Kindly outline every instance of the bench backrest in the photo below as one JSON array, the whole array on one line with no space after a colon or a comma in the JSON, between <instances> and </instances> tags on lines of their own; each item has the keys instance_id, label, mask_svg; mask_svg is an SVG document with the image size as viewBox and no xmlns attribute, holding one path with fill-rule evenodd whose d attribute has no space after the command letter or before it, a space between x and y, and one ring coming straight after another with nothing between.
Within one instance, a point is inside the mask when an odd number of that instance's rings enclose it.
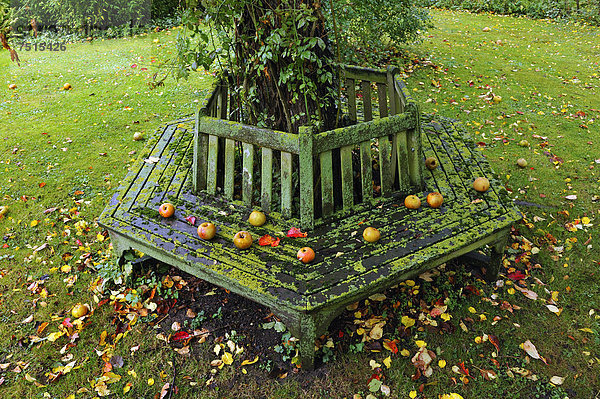
<instances>
[{"instance_id":1,"label":"bench backrest","mask_svg":"<svg viewBox=\"0 0 600 399\"><path fill-rule=\"evenodd\" d=\"M394 192L407 193L415 190L420 191L423 187L419 108L411 98L404 83L399 77L396 69L379 70L347 66L344 70L343 108L352 125L316 134L310 127L304 127L296 134L264 129L236 122L238 113L234 96L230 95L225 81L220 81L197 113L194 146L193 178L195 190L204 190L211 195L222 195L229 200L240 199L246 206L260 208L274 217L297 218L301 227L306 229L351 211L358 206L368 206L374 198L391 196Z\"/></svg>"}]
</instances>

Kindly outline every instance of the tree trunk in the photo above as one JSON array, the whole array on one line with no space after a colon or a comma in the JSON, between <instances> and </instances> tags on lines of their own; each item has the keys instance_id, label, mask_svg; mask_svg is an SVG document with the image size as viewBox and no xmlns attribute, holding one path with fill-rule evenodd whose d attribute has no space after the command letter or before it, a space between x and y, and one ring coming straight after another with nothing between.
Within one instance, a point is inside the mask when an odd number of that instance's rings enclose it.
<instances>
[{"instance_id":1,"label":"tree trunk","mask_svg":"<svg viewBox=\"0 0 600 399\"><path fill-rule=\"evenodd\" d=\"M260 124L272 129L297 133L300 126L310 124L315 125L315 120L320 130L329 129L335 126L338 107L335 69L319 0L259 0L245 6L239 19L235 21L234 34L234 42L235 66L232 71L232 82L237 90L241 120L247 123ZM297 22L304 18L311 23ZM313 89L312 96L308 87ZM332 77L327 80L322 77Z\"/></svg>"}]
</instances>

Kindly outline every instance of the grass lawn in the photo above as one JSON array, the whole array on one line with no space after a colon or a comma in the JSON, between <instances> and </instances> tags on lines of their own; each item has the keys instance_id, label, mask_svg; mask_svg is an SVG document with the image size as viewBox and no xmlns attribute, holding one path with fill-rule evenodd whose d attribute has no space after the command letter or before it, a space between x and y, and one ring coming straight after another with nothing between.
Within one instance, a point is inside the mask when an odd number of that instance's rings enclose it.
<instances>
[{"instance_id":1,"label":"grass lawn","mask_svg":"<svg viewBox=\"0 0 600 399\"><path fill-rule=\"evenodd\" d=\"M160 123L193 113L196 101L207 95L212 77L205 73L151 90L147 87L158 63L168 58L177 29L134 38L70 44L65 52L21 52L22 66L11 65L7 52L1 52L0 125L0 206L9 206L0 223L3 238L0 249L0 397L45 398L92 398L98 396L142 398L167 397L327 398L382 397L403 398L433 398L454 392L466 397L592 398L600 393L600 257L595 232L600 214L600 121L600 29L488 15L433 10L435 28L428 33L425 41L411 50L419 60L406 65L407 80L424 111L461 119L513 195L527 221L515 228L499 282L487 285L460 266L440 270L436 275L404 283L381 298L358 304L334 323L330 336L321 338L320 353L331 359L314 372L297 371L275 351L294 357L282 335L273 325L254 338L234 334L248 327L235 313L247 305L228 293L172 271L146 270L131 287L98 293L98 269L114 261L109 239L94 222L145 144L131 139L136 131L148 138ZM411 360L423 344L435 354L431 377L410 378L417 371ZM362 343L357 325L368 334L374 320L386 320L383 338ZM89 303L94 312L79 323L69 314L74 303ZM176 340L174 322L199 333L192 340ZM254 315L260 323L274 321L264 309ZM518 157L528 160L526 169L515 165ZM196 291L203 293L194 306L190 299ZM257 351L271 341L273 349ZM73 89L62 90L67 81ZM15 82L17 90L6 89Z\"/></svg>"}]
</instances>

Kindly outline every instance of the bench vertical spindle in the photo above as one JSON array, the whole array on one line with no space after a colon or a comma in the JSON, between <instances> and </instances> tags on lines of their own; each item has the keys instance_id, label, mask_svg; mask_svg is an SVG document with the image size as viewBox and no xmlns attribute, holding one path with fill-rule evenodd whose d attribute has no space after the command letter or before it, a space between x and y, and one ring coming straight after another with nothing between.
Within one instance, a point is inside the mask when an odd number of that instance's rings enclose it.
<instances>
[{"instance_id":1,"label":"bench vertical spindle","mask_svg":"<svg viewBox=\"0 0 600 399\"><path fill-rule=\"evenodd\" d=\"M341 174L341 182L342 194L343 208L350 208L354 205L353 196L353 179L352 158L352 154L353 146L350 145L341 147L340 152Z\"/></svg>"},{"instance_id":2,"label":"bench vertical spindle","mask_svg":"<svg viewBox=\"0 0 600 399\"><path fill-rule=\"evenodd\" d=\"M282 151L281 154L281 208L282 216L286 218L290 218L292 214L292 154L287 152Z\"/></svg>"},{"instance_id":3,"label":"bench vertical spindle","mask_svg":"<svg viewBox=\"0 0 600 399\"><path fill-rule=\"evenodd\" d=\"M272 149L264 147L262 149L261 176L261 207L264 212L269 212L271 208L272 194Z\"/></svg>"},{"instance_id":4,"label":"bench vertical spindle","mask_svg":"<svg viewBox=\"0 0 600 399\"><path fill-rule=\"evenodd\" d=\"M242 188L242 197L243 203L247 206L252 206L253 184L254 156L254 145L246 143L243 143L243 159Z\"/></svg>"},{"instance_id":5,"label":"bench vertical spindle","mask_svg":"<svg viewBox=\"0 0 600 399\"><path fill-rule=\"evenodd\" d=\"M360 143L361 178L362 192L362 202L366 201L372 198L373 194L372 175L371 148L371 141L364 141Z\"/></svg>"},{"instance_id":6,"label":"bench vertical spindle","mask_svg":"<svg viewBox=\"0 0 600 399\"><path fill-rule=\"evenodd\" d=\"M371 91L371 82L364 80L362 82L363 107L364 117L364 121L367 122L372 120L372 114Z\"/></svg>"},{"instance_id":7,"label":"bench vertical spindle","mask_svg":"<svg viewBox=\"0 0 600 399\"><path fill-rule=\"evenodd\" d=\"M311 229L314 227L314 172L313 149L313 130L311 127L301 126L299 129L299 155L300 177L300 216L302 228Z\"/></svg>"},{"instance_id":8,"label":"bench vertical spindle","mask_svg":"<svg viewBox=\"0 0 600 399\"><path fill-rule=\"evenodd\" d=\"M321 187L322 207L323 218L329 216L333 213L334 209L333 186L332 151L326 151L321 153L320 154Z\"/></svg>"},{"instance_id":9,"label":"bench vertical spindle","mask_svg":"<svg viewBox=\"0 0 600 399\"><path fill-rule=\"evenodd\" d=\"M350 121L353 124L357 122L357 115L356 92L356 83L354 79L347 78L346 81L346 87L348 99L348 109Z\"/></svg>"},{"instance_id":10,"label":"bench vertical spindle","mask_svg":"<svg viewBox=\"0 0 600 399\"><path fill-rule=\"evenodd\" d=\"M192 173L193 187L196 194L201 190L206 189L207 165L208 136L205 134L199 131L199 122L201 118L201 114L207 110L204 109L197 112L196 123L194 134L194 141L193 145L194 159Z\"/></svg>"},{"instance_id":11,"label":"bench vertical spindle","mask_svg":"<svg viewBox=\"0 0 600 399\"><path fill-rule=\"evenodd\" d=\"M217 171L218 149L218 136L209 135L208 144L207 174L207 192L212 195L216 194L217 180Z\"/></svg>"},{"instance_id":12,"label":"bench vertical spindle","mask_svg":"<svg viewBox=\"0 0 600 399\"><path fill-rule=\"evenodd\" d=\"M224 196L229 200L233 200L234 188L234 172L235 158L234 160L235 152L235 141L230 139L225 139L225 153L224 166L225 170L224 183Z\"/></svg>"}]
</instances>

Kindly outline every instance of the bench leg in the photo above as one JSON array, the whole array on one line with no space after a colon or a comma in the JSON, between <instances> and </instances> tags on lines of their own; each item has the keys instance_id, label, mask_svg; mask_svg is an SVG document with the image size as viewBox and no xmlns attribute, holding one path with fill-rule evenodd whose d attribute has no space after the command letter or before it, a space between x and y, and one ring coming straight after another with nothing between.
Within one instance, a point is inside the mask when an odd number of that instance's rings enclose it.
<instances>
[{"instance_id":1,"label":"bench leg","mask_svg":"<svg viewBox=\"0 0 600 399\"><path fill-rule=\"evenodd\" d=\"M300 330L299 353L301 361L302 369L307 370L313 370L315 361L315 341L317 337L317 328L314 316L307 314L302 314L300 317Z\"/></svg>"},{"instance_id":2,"label":"bench leg","mask_svg":"<svg viewBox=\"0 0 600 399\"><path fill-rule=\"evenodd\" d=\"M485 278L489 282L495 281L497 279L500 268L502 261L505 248L508 238L508 234L507 234L493 244L491 248L490 260L486 270Z\"/></svg>"}]
</instances>

